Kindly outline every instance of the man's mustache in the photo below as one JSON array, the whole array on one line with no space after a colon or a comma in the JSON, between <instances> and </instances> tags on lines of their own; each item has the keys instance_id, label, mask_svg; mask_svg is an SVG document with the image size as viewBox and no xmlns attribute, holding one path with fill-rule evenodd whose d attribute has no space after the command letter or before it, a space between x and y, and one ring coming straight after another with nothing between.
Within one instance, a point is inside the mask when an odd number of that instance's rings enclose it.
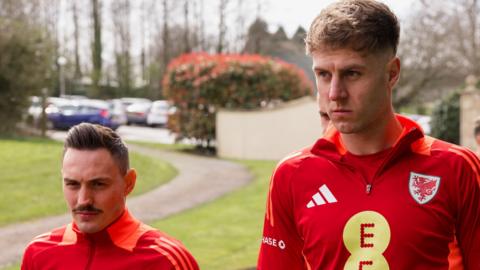
<instances>
[{"instance_id":1,"label":"man's mustache","mask_svg":"<svg viewBox=\"0 0 480 270\"><path fill-rule=\"evenodd\" d=\"M77 207L72 210L74 213L81 212L95 212L99 213L103 212L103 211L94 207L93 205L89 204L87 205L82 205Z\"/></svg>"}]
</instances>

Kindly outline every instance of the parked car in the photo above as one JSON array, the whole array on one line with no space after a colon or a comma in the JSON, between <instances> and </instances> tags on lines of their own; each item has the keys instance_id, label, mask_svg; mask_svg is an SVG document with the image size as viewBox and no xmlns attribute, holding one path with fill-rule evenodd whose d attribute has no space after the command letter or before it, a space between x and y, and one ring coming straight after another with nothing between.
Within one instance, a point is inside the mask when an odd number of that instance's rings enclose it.
<instances>
[{"instance_id":1,"label":"parked car","mask_svg":"<svg viewBox=\"0 0 480 270\"><path fill-rule=\"evenodd\" d=\"M35 127L38 127L40 123L42 115L42 98L38 96L30 96L30 105L28 109L26 118L27 122L31 124ZM46 103L46 107L45 111L47 115L51 113L58 112L58 106L69 104L72 103L68 100L63 98L53 97L47 97Z\"/></svg>"},{"instance_id":2,"label":"parked car","mask_svg":"<svg viewBox=\"0 0 480 270\"><path fill-rule=\"evenodd\" d=\"M108 101L109 105L109 107L112 119L113 120L121 125L126 125L127 123L127 118L126 109L124 105L120 99L114 99Z\"/></svg>"},{"instance_id":3,"label":"parked car","mask_svg":"<svg viewBox=\"0 0 480 270\"><path fill-rule=\"evenodd\" d=\"M71 100L87 100L88 98L88 97L81 95L60 95L60 98Z\"/></svg>"},{"instance_id":4,"label":"parked car","mask_svg":"<svg viewBox=\"0 0 480 270\"><path fill-rule=\"evenodd\" d=\"M419 124L423 130L427 135L431 133L431 116L426 115L410 114L402 114L405 116L413 120Z\"/></svg>"},{"instance_id":5,"label":"parked car","mask_svg":"<svg viewBox=\"0 0 480 270\"><path fill-rule=\"evenodd\" d=\"M59 109L57 109L61 106L68 105L72 104L72 101L64 98L56 97L48 97L45 111L47 115L53 113L57 113Z\"/></svg>"},{"instance_id":6,"label":"parked car","mask_svg":"<svg viewBox=\"0 0 480 270\"><path fill-rule=\"evenodd\" d=\"M125 98L120 98L120 99L126 109L127 107L135 103L151 103L151 100L144 98L139 98L127 97L123 97Z\"/></svg>"},{"instance_id":7,"label":"parked car","mask_svg":"<svg viewBox=\"0 0 480 270\"><path fill-rule=\"evenodd\" d=\"M168 101L164 100L158 100L153 102L147 117L146 123L150 126L164 126L167 124L170 107L170 105Z\"/></svg>"},{"instance_id":8,"label":"parked car","mask_svg":"<svg viewBox=\"0 0 480 270\"><path fill-rule=\"evenodd\" d=\"M30 96L29 98L30 102L30 106L27 110L26 119L27 122L35 127L38 127L40 120L42 112L42 101L40 97L36 96Z\"/></svg>"},{"instance_id":9,"label":"parked car","mask_svg":"<svg viewBox=\"0 0 480 270\"><path fill-rule=\"evenodd\" d=\"M112 119L109 109L108 103L102 100L81 100L58 106L58 111L50 113L47 116L54 129L66 129L83 122L98 124L114 129L117 129L120 124Z\"/></svg>"},{"instance_id":10,"label":"parked car","mask_svg":"<svg viewBox=\"0 0 480 270\"><path fill-rule=\"evenodd\" d=\"M146 125L147 121L147 116L149 112L152 105L152 102L141 102L137 103L134 103L130 105L126 108L127 118L127 123L128 125L133 124Z\"/></svg>"}]
</instances>

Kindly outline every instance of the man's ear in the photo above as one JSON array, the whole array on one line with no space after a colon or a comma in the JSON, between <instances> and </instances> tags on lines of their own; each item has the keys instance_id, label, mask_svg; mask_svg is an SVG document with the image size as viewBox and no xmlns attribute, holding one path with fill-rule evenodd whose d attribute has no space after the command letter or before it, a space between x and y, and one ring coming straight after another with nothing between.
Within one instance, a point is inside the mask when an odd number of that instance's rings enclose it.
<instances>
[{"instance_id":1,"label":"man's ear","mask_svg":"<svg viewBox=\"0 0 480 270\"><path fill-rule=\"evenodd\" d=\"M398 57L394 57L390 62L388 65L388 69L389 77L388 76L389 81L389 85L390 89L394 89L393 88L399 80L401 67L400 59Z\"/></svg>"},{"instance_id":2,"label":"man's ear","mask_svg":"<svg viewBox=\"0 0 480 270\"><path fill-rule=\"evenodd\" d=\"M125 189L125 196L129 195L134 188L135 186L137 174L136 176L136 170L132 168L128 170L124 177L125 183L126 184Z\"/></svg>"}]
</instances>

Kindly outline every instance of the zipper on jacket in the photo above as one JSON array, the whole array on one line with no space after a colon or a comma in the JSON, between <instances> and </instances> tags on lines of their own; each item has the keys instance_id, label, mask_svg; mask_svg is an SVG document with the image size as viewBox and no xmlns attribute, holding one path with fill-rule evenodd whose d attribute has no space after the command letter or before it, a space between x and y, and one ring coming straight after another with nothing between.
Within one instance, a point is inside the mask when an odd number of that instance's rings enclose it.
<instances>
[{"instance_id":1,"label":"zipper on jacket","mask_svg":"<svg viewBox=\"0 0 480 270\"><path fill-rule=\"evenodd\" d=\"M358 172L356 168L348 164L339 162L340 165L345 166L354 174L360 178L363 186L364 184L365 186L365 193L368 195L370 195L372 188L373 179L372 178L372 182L369 182L362 174Z\"/></svg>"},{"instance_id":2,"label":"zipper on jacket","mask_svg":"<svg viewBox=\"0 0 480 270\"><path fill-rule=\"evenodd\" d=\"M95 242L92 240L91 239L89 245L88 260L85 269L88 270L91 268L91 265L94 258L95 252Z\"/></svg>"},{"instance_id":3,"label":"zipper on jacket","mask_svg":"<svg viewBox=\"0 0 480 270\"><path fill-rule=\"evenodd\" d=\"M372 185L371 183L367 183L366 186L366 194L369 195L371 193Z\"/></svg>"}]
</instances>

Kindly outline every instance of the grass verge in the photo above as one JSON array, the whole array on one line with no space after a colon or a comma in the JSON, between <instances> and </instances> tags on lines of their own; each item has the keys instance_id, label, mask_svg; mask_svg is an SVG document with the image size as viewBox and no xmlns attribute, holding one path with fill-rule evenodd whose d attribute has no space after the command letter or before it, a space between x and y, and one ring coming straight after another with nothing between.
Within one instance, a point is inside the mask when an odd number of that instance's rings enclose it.
<instances>
[{"instance_id":1,"label":"grass verge","mask_svg":"<svg viewBox=\"0 0 480 270\"><path fill-rule=\"evenodd\" d=\"M15 264L1 268L3 270L20 270L21 267L19 263L18 263L16 264Z\"/></svg>"},{"instance_id":2,"label":"grass verge","mask_svg":"<svg viewBox=\"0 0 480 270\"><path fill-rule=\"evenodd\" d=\"M47 139L29 138L27 139L0 139L0 158L2 162L0 169L0 226L11 223L24 221L56 214L66 213L66 206L63 198L61 176L60 172L63 147L61 143ZM136 186L133 195L138 195L172 179L177 173L174 167L165 162L138 154L132 153L130 158L132 167L136 168L138 177Z\"/></svg>"},{"instance_id":3,"label":"grass verge","mask_svg":"<svg viewBox=\"0 0 480 270\"><path fill-rule=\"evenodd\" d=\"M169 144L153 143L140 141L126 141L127 145L129 144L133 144L137 145L156 149L161 150L173 151L184 152L191 152L195 150L195 146L194 145L182 144L181 143Z\"/></svg>"}]
</instances>

